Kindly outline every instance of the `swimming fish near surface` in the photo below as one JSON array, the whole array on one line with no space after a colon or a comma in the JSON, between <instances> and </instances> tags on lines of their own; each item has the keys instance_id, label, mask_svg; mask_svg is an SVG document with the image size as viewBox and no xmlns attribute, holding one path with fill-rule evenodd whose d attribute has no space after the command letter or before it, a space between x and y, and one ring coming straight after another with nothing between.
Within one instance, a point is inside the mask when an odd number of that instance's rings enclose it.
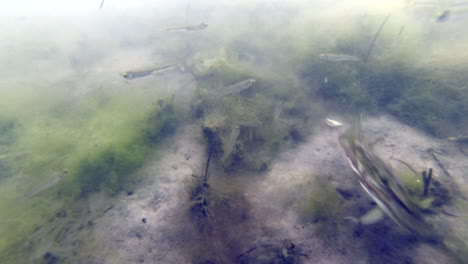
<instances>
[{"instance_id":1,"label":"swimming fish near surface","mask_svg":"<svg viewBox=\"0 0 468 264\"><path fill-rule=\"evenodd\" d=\"M167 28L167 31L193 31L202 30L206 28L207 28L208 25L206 23L202 23L198 25L187 26L181 27L177 27Z\"/></svg>"},{"instance_id":2,"label":"swimming fish near surface","mask_svg":"<svg viewBox=\"0 0 468 264\"><path fill-rule=\"evenodd\" d=\"M62 180L64 176L68 174L68 170L64 170L64 171L58 173L54 175L54 177L46 183L40 187L34 190L30 193L24 195L18 198L17 200L23 200L28 199L50 188L58 183Z\"/></svg>"},{"instance_id":3,"label":"swimming fish near surface","mask_svg":"<svg viewBox=\"0 0 468 264\"><path fill-rule=\"evenodd\" d=\"M251 87L255 84L256 80L254 79L249 79L242 81L229 86L222 89L215 97L218 98L235 93L238 93Z\"/></svg>"},{"instance_id":4,"label":"swimming fish near surface","mask_svg":"<svg viewBox=\"0 0 468 264\"><path fill-rule=\"evenodd\" d=\"M327 61L334 62L352 61L355 62L362 61L358 57L350 55L342 54L327 53L323 53L319 55L320 59Z\"/></svg>"},{"instance_id":5,"label":"swimming fish near surface","mask_svg":"<svg viewBox=\"0 0 468 264\"><path fill-rule=\"evenodd\" d=\"M170 64L172 65L167 65L160 67L150 69L146 70L136 71L128 71L124 73L120 74L125 78L128 79L132 79L139 78L147 76L154 74L158 74L162 73L166 71L172 70L178 68L178 65L176 64Z\"/></svg>"}]
</instances>

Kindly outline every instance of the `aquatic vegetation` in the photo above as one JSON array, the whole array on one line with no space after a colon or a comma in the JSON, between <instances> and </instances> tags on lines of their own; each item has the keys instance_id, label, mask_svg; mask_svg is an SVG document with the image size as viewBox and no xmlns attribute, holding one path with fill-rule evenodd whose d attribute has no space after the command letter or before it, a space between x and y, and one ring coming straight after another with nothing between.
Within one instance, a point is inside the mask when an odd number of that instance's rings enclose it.
<instances>
[{"instance_id":1,"label":"aquatic vegetation","mask_svg":"<svg viewBox=\"0 0 468 264\"><path fill-rule=\"evenodd\" d=\"M414 87L410 90L406 90L398 100L394 100L388 107L389 111L407 122L411 122L437 136L446 137L454 134L461 133L466 129L467 121L465 117L463 117L461 112L465 110L466 106L465 102L468 98L463 90L455 89L440 82L436 81L428 81L426 87L419 86Z\"/></svg>"},{"instance_id":2,"label":"aquatic vegetation","mask_svg":"<svg viewBox=\"0 0 468 264\"><path fill-rule=\"evenodd\" d=\"M299 206L301 214L304 220L319 223L329 224L334 221L341 220L343 216L342 207L342 200L339 194L331 184L322 176L315 177L315 181L312 185L310 190L306 192Z\"/></svg>"},{"instance_id":3,"label":"aquatic vegetation","mask_svg":"<svg viewBox=\"0 0 468 264\"><path fill-rule=\"evenodd\" d=\"M278 150L288 133L287 124L279 120L275 120L273 115L275 103L269 98L280 97L286 101L291 100L291 93L288 93L288 88L292 90L298 88L287 80L282 81L254 78L247 78L253 76L247 74L248 70L245 66L230 61L225 58L221 57L202 61L194 66L198 80L198 97L193 105L195 117L202 119L202 129L210 144L217 142L213 155L213 159L219 159L226 171L232 171L242 167L263 170L274 152ZM266 159L258 159L255 154L262 151ZM289 106L285 105L285 115L291 112ZM237 130L236 137L232 134Z\"/></svg>"},{"instance_id":4,"label":"aquatic vegetation","mask_svg":"<svg viewBox=\"0 0 468 264\"><path fill-rule=\"evenodd\" d=\"M112 193L120 191L133 182L132 172L143 164L148 154L165 138L173 133L183 113L178 111L171 100L160 99L158 104L153 100L162 94L156 92L151 95L143 91L130 94L120 91L108 91L98 90L88 95L71 101L67 99L58 97L56 101L42 102L40 111L33 109L24 109L25 112L36 110L35 114L8 111L14 114L10 119L16 122L5 122L2 128L4 137L9 139L0 145L8 148L9 153L29 153L19 158L9 158L0 160L0 165L8 169L2 172L12 179L2 185L2 194L0 198L0 212L2 223L0 230L3 239L0 248L1 255L16 257L23 255L23 251L32 248L40 252L40 241L50 239L52 244L56 237L38 235L36 240L31 234L40 232L36 229L46 230L58 223L48 221L65 208L73 208L80 200L84 200L93 192L101 191ZM65 227L57 225L54 232L62 232ZM54 177L61 169L68 172ZM26 247L24 243L27 237L31 237ZM73 219L71 214L68 220Z\"/></svg>"},{"instance_id":5,"label":"aquatic vegetation","mask_svg":"<svg viewBox=\"0 0 468 264\"><path fill-rule=\"evenodd\" d=\"M462 132L467 127L466 118L461 117L460 113L466 108L467 99L464 86L465 81L460 71L463 66L457 64L447 65L442 58L436 62L424 62L430 50L421 49L424 30L414 25L410 28L411 32L405 31L404 46L394 47L394 39L391 35L393 18L391 18L382 31L371 54L370 59L360 66L337 62L326 65L321 64L315 57L321 52L318 47L310 47L307 56L310 61L304 61L301 71L301 76L305 81L316 85L314 95L318 95L328 101L336 103L338 107L360 112L373 112L378 111L391 113L401 120L426 130L435 135L445 137ZM368 34L366 30L374 31L378 20L372 21L360 20L338 38L329 49L335 52L357 54L365 58L365 53L369 48L372 36ZM320 41L324 36L316 36ZM354 31L354 37L348 34Z\"/></svg>"},{"instance_id":6,"label":"aquatic vegetation","mask_svg":"<svg viewBox=\"0 0 468 264\"><path fill-rule=\"evenodd\" d=\"M193 247L189 249L192 259L196 263L204 263L207 261L220 261L228 263L232 260L239 249L238 243L243 226L239 225L246 216L247 205L242 192L242 187L238 186L234 183L229 183L229 179L220 176L220 172L215 169L210 169L210 164L217 147L215 142L205 133L208 152L206 161L200 174L193 174L194 180L190 187L188 203L188 217L189 223L193 226L196 231L196 242Z\"/></svg>"}]
</instances>

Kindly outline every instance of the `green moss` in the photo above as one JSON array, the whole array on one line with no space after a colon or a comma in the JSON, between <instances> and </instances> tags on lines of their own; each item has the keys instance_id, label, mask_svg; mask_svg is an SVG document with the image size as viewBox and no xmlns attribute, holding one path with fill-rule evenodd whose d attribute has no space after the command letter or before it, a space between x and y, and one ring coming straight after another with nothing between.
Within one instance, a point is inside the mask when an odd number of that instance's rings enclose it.
<instances>
[{"instance_id":1,"label":"green moss","mask_svg":"<svg viewBox=\"0 0 468 264\"><path fill-rule=\"evenodd\" d=\"M424 185L422 179L421 175L416 175L410 170L408 169L403 171L398 174L398 177L411 195L414 196L419 196L423 194Z\"/></svg>"},{"instance_id":2,"label":"green moss","mask_svg":"<svg viewBox=\"0 0 468 264\"><path fill-rule=\"evenodd\" d=\"M316 222L333 222L333 220L339 219L341 215L342 202L339 195L333 187L324 179L319 178L321 177L316 177L316 180L311 188L311 190L306 192L302 200L300 208L301 208L302 216L309 221Z\"/></svg>"},{"instance_id":3,"label":"green moss","mask_svg":"<svg viewBox=\"0 0 468 264\"><path fill-rule=\"evenodd\" d=\"M102 187L114 192L119 191L124 187L131 172L137 168L143 163L145 155L148 151L148 147L137 145L119 145L117 146L111 147L99 153L92 154L80 163L77 170L76 176L81 187L81 195L91 192L100 191Z\"/></svg>"}]
</instances>

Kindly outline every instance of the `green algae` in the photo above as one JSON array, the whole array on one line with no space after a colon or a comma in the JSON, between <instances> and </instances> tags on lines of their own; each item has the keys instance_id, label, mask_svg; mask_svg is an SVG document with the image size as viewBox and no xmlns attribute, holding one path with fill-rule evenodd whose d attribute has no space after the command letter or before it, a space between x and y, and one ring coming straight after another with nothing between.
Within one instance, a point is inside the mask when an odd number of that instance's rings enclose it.
<instances>
[{"instance_id":1,"label":"green algae","mask_svg":"<svg viewBox=\"0 0 468 264\"><path fill-rule=\"evenodd\" d=\"M20 157L0 160L3 169L0 202L1 228L0 255L3 263L32 261L25 251L33 251L40 255L48 247L42 248L41 244L51 245L66 233L63 228L77 216L70 213L61 213L76 207L80 200L85 200L88 195L94 192L101 191L116 193L133 181L132 172L142 165L145 159L161 141L175 131L181 113L175 107L172 100L160 99L159 105L154 101L163 94L136 91L132 93L112 89L106 90L98 90L88 95L71 99L59 95L56 100L49 99L39 103L42 98L34 99L26 94L26 98L10 93L10 97L36 107L20 109L12 104L1 105L7 110L1 120L2 137L0 143L0 148L8 153L26 153ZM19 197L27 195L52 178L58 172L66 169L70 172L57 183L34 196L24 200L18 200Z\"/></svg>"},{"instance_id":2,"label":"green algae","mask_svg":"<svg viewBox=\"0 0 468 264\"><path fill-rule=\"evenodd\" d=\"M305 193L300 206L301 210L301 214L304 219L308 219L313 222L322 222L329 223L338 220L342 219L342 202L340 197L336 190L326 180L322 180L321 177L317 177L314 184L312 185L310 190Z\"/></svg>"}]
</instances>

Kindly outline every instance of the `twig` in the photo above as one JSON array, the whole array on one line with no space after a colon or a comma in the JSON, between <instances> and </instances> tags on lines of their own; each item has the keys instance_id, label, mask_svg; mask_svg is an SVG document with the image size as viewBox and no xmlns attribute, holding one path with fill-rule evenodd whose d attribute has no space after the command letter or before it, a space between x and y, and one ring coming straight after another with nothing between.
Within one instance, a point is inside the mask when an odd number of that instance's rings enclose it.
<instances>
[{"instance_id":1,"label":"twig","mask_svg":"<svg viewBox=\"0 0 468 264\"><path fill-rule=\"evenodd\" d=\"M401 160L397 158L393 158L393 156L391 159L395 160L405 165L416 175L418 174L409 164L404 161Z\"/></svg>"},{"instance_id":2,"label":"twig","mask_svg":"<svg viewBox=\"0 0 468 264\"><path fill-rule=\"evenodd\" d=\"M429 171L427 178L426 175L426 171L424 171L422 172L423 184L424 182L423 196L426 197L428 193L428 189L432 178L432 168L430 168Z\"/></svg>"},{"instance_id":3,"label":"twig","mask_svg":"<svg viewBox=\"0 0 468 264\"><path fill-rule=\"evenodd\" d=\"M206 164L204 168L204 172L202 173L204 173L202 177L203 177L203 180L206 184L208 180L208 176L209 166L212 154L214 146L210 146L210 148Z\"/></svg>"},{"instance_id":4,"label":"twig","mask_svg":"<svg viewBox=\"0 0 468 264\"><path fill-rule=\"evenodd\" d=\"M383 21L375 35L373 41L372 41L370 46L367 52L365 57L364 58L364 63L367 63L368 59L373 48L375 44L375 43L379 36L384 26L389 18L390 18L391 14L388 14L386 18Z\"/></svg>"},{"instance_id":5,"label":"twig","mask_svg":"<svg viewBox=\"0 0 468 264\"><path fill-rule=\"evenodd\" d=\"M437 164L444 172L448 177L451 177L450 173L448 172L439 159L438 159L433 150L430 150L428 151L436 162Z\"/></svg>"}]
</instances>

